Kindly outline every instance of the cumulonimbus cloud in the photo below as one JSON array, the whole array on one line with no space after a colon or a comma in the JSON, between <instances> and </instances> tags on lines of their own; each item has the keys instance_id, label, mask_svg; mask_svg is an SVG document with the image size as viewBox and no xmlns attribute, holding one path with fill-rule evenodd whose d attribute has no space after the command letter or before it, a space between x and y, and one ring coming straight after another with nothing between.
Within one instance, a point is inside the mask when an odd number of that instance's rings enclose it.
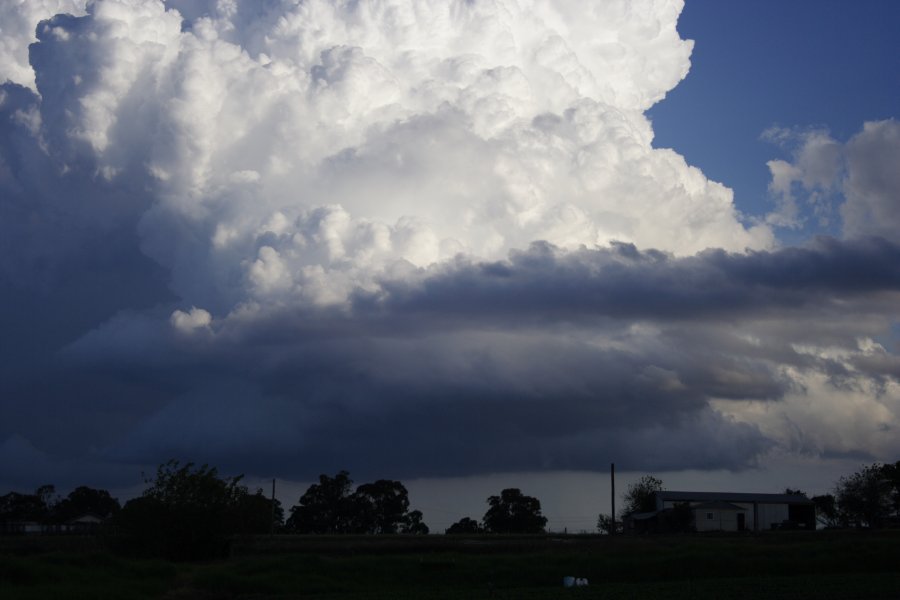
<instances>
[{"instance_id":1,"label":"cumulonimbus cloud","mask_svg":"<svg viewBox=\"0 0 900 600\"><path fill-rule=\"evenodd\" d=\"M652 148L653 130L644 113L687 75L692 44L675 31L682 0L640 0L627 3L509 0L464 1L112 0L57 2L29 0L0 8L3 22L29 23L0 37L6 83L0 89L0 274L6 305L0 321L17 348L0 367L4 402L20 416L0 425L0 438L20 435L12 445L142 464L178 455L256 469L274 465L297 477L358 464L371 472L428 475L540 468L591 468L598 454L627 453L638 468L747 467L776 443L812 452L888 452L893 444L870 434L896 424L894 355L878 341L894 317L897 239L861 225L855 242L822 239L806 247L777 250L770 225L743 223L728 188L709 180L674 151ZM756 415L760 406L792 403L794 421L809 419L803 388L835 384L886 390L854 433L820 421L821 436ZM877 179L850 161L845 222L874 224ZM847 155L864 157L891 139L890 123L868 126ZM798 163L777 180L787 193L796 182L825 181ZM79 408L95 416L79 433L65 429ZM871 218L853 217L867 201Z\"/></svg>"},{"instance_id":2,"label":"cumulonimbus cloud","mask_svg":"<svg viewBox=\"0 0 900 600\"><path fill-rule=\"evenodd\" d=\"M493 258L538 239L568 248L622 240L684 254L715 246L738 250L772 243L766 228L746 229L738 220L729 189L708 180L673 151L652 149L652 128L642 113L687 74L691 46L674 30L681 1L591 6L554 2L312 2L218 3L208 12L191 11L192 21L158 0L104 0L90 3L85 17L55 16L37 25L38 41L29 52L40 97L40 136L59 169L87 169L113 185L137 182L152 204L139 224L144 252L172 271L175 291L201 307L214 295L216 313L242 300L335 303L401 261L424 267L460 253Z\"/></svg>"}]
</instances>

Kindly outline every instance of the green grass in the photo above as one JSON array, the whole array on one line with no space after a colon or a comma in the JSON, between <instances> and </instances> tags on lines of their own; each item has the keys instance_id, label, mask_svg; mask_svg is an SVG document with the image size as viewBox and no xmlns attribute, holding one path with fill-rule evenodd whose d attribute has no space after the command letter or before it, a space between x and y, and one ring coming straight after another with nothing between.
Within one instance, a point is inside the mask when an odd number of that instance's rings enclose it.
<instances>
[{"instance_id":1,"label":"green grass","mask_svg":"<svg viewBox=\"0 0 900 600\"><path fill-rule=\"evenodd\" d=\"M13 545L0 546L0 597L5 600L49 598L142 598L226 600L270 600L296 598L335 600L354 598L389 599L514 599L735 598L841 599L846 598L900 598L900 532L823 532L753 536L656 537L611 539L596 537L504 537L460 538L435 536L421 538L263 537L235 544L236 557L205 563L182 563L122 558L90 550L76 552L69 548L55 548L52 539L43 551L31 541L29 556L19 556ZM585 588L562 588L564 575L587 577L592 584Z\"/></svg>"},{"instance_id":2,"label":"green grass","mask_svg":"<svg viewBox=\"0 0 900 600\"><path fill-rule=\"evenodd\" d=\"M47 554L24 557L0 556L0 599L29 599L62 598L73 600L85 599L158 598L173 587L179 570L175 565L162 561L143 561L125 560L106 554L63 554L54 552Z\"/></svg>"}]
</instances>

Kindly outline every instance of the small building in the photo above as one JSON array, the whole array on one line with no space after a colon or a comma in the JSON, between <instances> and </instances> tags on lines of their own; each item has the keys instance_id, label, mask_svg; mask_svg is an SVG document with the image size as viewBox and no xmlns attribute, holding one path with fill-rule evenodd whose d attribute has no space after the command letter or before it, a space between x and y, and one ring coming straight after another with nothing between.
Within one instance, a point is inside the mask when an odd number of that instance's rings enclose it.
<instances>
[{"instance_id":1,"label":"small building","mask_svg":"<svg viewBox=\"0 0 900 600\"><path fill-rule=\"evenodd\" d=\"M64 523L66 533L95 533L107 519L93 513L85 513Z\"/></svg>"},{"instance_id":2,"label":"small building","mask_svg":"<svg viewBox=\"0 0 900 600\"><path fill-rule=\"evenodd\" d=\"M758 531L782 528L815 530L815 505L810 499L803 495L711 492L661 491L656 493L656 508L658 513L681 506L687 506L692 513L694 526L697 531Z\"/></svg>"},{"instance_id":3,"label":"small building","mask_svg":"<svg viewBox=\"0 0 900 600\"><path fill-rule=\"evenodd\" d=\"M44 526L40 523L35 521L13 520L0 523L0 533L7 535L29 535L44 533Z\"/></svg>"}]
</instances>

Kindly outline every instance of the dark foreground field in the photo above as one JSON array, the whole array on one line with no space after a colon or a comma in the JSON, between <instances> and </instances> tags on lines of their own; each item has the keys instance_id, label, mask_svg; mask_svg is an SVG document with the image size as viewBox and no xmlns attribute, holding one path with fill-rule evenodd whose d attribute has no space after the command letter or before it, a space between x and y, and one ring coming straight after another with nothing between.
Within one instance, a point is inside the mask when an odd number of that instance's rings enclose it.
<instances>
[{"instance_id":1,"label":"dark foreground field","mask_svg":"<svg viewBox=\"0 0 900 600\"><path fill-rule=\"evenodd\" d=\"M0 539L0 598L86 598L247 599L260 600L298 598L468 599L645 598L789 598L793 599L900 598L900 532L848 532L786 533L752 536L674 537L615 539L596 537L490 537L458 538L445 536L368 538L282 536L244 540L234 545L232 559L198 564L120 558L101 551L94 541L52 538L40 540ZM567 575L589 578L589 587L563 589L562 578Z\"/></svg>"}]
</instances>

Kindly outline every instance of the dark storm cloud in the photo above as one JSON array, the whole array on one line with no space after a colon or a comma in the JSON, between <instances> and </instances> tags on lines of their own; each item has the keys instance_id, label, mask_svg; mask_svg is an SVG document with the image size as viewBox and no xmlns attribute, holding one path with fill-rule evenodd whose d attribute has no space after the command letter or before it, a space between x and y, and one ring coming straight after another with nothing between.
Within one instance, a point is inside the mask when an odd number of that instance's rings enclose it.
<instances>
[{"instance_id":1,"label":"dark storm cloud","mask_svg":"<svg viewBox=\"0 0 900 600\"><path fill-rule=\"evenodd\" d=\"M610 249L564 252L544 243L535 243L528 251L512 252L509 261L489 263L461 262L442 273L428 275L414 285L406 281L384 282L389 310L403 315L425 313L442 317L458 315L468 318L504 318L511 315L554 321L595 317L661 320L731 318L784 310L827 310L833 302L865 296L871 292L896 291L900 288L900 247L879 237L844 241L822 237L807 247L793 247L771 252L730 253L720 250L709 250L688 258L677 258L655 251L640 252L631 244L616 244ZM365 307L366 299L359 299L358 304Z\"/></svg>"},{"instance_id":2,"label":"dark storm cloud","mask_svg":"<svg viewBox=\"0 0 900 600\"><path fill-rule=\"evenodd\" d=\"M526 470L599 468L608 457L627 456L635 469L746 468L775 443L752 425L732 420L710 407L711 398L778 402L798 385L782 371L785 365L831 373L836 386L848 368L841 362L798 352L792 345L803 329L811 339L819 319L833 319L823 335L830 340L855 340L861 318L883 318L884 302L872 300L897 289L897 247L882 240L837 241L821 239L808 247L745 255L710 252L691 258L676 258L627 246L567 253L541 244L502 263L462 263L422 275L415 283L385 282L383 295L359 297L354 310L277 310L249 319L218 320L210 329L184 334L167 327L162 313L122 313L63 351L69 381L82 396L97 394L88 407L106 406L94 430L105 459L118 464L153 464L173 455L225 465L237 470L300 478L348 467L361 475L385 473L406 477ZM890 364L862 357L856 365L888 377ZM65 404L67 394L59 390L39 403L46 408ZM111 381L120 381L131 393L115 394ZM829 318L836 304L844 304L844 317ZM58 430L61 440L79 435Z\"/></svg>"},{"instance_id":3,"label":"dark storm cloud","mask_svg":"<svg viewBox=\"0 0 900 600\"><path fill-rule=\"evenodd\" d=\"M171 298L165 272L141 253L135 231L139 216L148 204L145 196L128 186L111 186L79 171L67 171L48 155L34 131L39 121L40 99L28 89L9 83L0 86L0 293L0 412L0 440L13 438L19 432L28 432L28 442L38 444L42 450L63 453L84 452L111 427L133 424L134 411L108 410L109 398L123 395L135 398L136 405L146 393L119 379L100 380L88 372L73 371L58 355L61 349L107 321L120 310L143 310Z\"/></svg>"}]
</instances>

